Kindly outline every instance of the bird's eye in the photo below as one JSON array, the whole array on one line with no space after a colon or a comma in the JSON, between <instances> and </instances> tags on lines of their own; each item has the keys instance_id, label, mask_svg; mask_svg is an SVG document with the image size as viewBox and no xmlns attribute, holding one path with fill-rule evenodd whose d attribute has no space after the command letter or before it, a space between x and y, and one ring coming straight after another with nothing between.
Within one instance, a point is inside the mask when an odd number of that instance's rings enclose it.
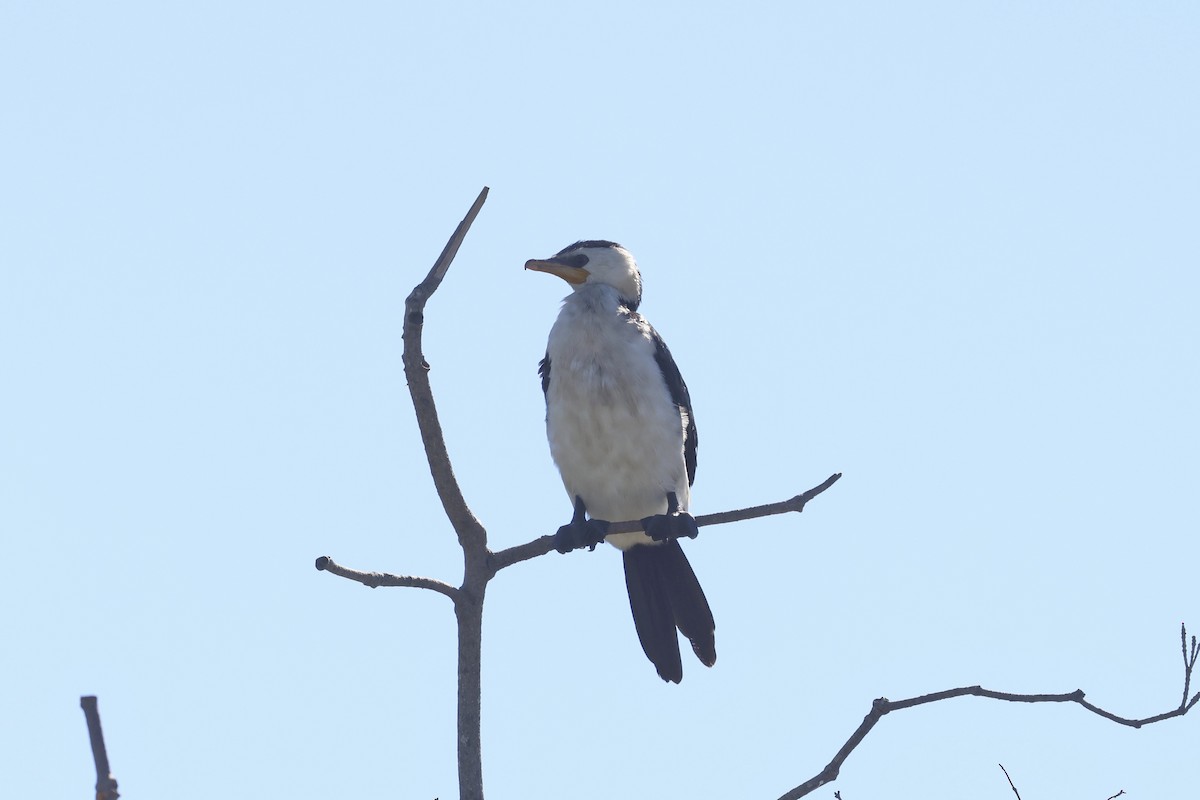
<instances>
[{"instance_id":1,"label":"bird's eye","mask_svg":"<svg viewBox=\"0 0 1200 800\"><path fill-rule=\"evenodd\" d=\"M573 254L575 255L557 257L554 260L566 266L578 268L584 267L589 261L588 255L580 254Z\"/></svg>"}]
</instances>

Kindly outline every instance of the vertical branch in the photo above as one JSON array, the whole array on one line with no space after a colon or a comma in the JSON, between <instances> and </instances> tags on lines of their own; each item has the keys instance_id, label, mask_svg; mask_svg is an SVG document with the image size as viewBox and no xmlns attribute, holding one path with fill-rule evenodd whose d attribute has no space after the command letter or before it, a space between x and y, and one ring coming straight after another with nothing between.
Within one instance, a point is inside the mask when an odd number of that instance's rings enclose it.
<instances>
[{"instance_id":1,"label":"vertical branch","mask_svg":"<svg viewBox=\"0 0 1200 800\"><path fill-rule=\"evenodd\" d=\"M423 355L422 342L425 305L440 285L465 237L488 195L488 188L484 186L424 280L413 289L405 303L403 365L431 474L447 516L454 528L464 555L464 578L461 588L453 594L458 630L457 674L458 682L457 740L460 800L483 800L481 737L481 649L483 603L487 583L495 573L489 562L485 529L469 508L455 477L444 439L428 375L430 367Z\"/></svg>"},{"instance_id":2,"label":"vertical branch","mask_svg":"<svg viewBox=\"0 0 1200 800\"><path fill-rule=\"evenodd\" d=\"M1181 703L1181 708L1187 707L1192 675L1200 650L1198 646L1196 635L1192 636L1191 640L1190 657L1187 639L1186 624L1181 622L1181 644L1185 673L1185 678Z\"/></svg>"},{"instance_id":3,"label":"vertical branch","mask_svg":"<svg viewBox=\"0 0 1200 800\"><path fill-rule=\"evenodd\" d=\"M403 356L404 370L433 480L444 509L464 548L470 543L483 548L486 544L486 534L482 525L469 509L455 478L444 440L428 375L430 367L422 355L422 337L425 305L439 286L468 231L487 197L488 188L484 187L424 280L413 289L406 301L403 328L404 347Z\"/></svg>"},{"instance_id":4,"label":"vertical branch","mask_svg":"<svg viewBox=\"0 0 1200 800\"><path fill-rule=\"evenodd\" d=\"M481 729L481 660L483 596L463 593L456 598L455 609L458 626L457 670L458 674L457 745L460 800L483 800Z\"/></svg>"},{"instance_id":5,"label":"vertical branch","mask_svg":"<svg viewBox=\"0 0 1200 800\"><path fill-rule=\"evenodd\" d=\"M98 711L97 696L84 696L79 700L86 719L97 776L96 789L96 800L117 800L119 796L116 780L111 773Z\"/></svg>"}]
</instances>

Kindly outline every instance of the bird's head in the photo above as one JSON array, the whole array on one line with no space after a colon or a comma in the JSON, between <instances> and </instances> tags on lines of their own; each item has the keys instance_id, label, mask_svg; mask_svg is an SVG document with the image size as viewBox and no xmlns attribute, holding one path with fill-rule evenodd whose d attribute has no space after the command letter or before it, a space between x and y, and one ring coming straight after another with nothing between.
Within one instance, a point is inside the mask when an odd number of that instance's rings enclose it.
<instances>
[{"instance_id":1,"label":"bird's head","mask_svg":"<svg viewBox=\"0 0 1200 800\"><path fill-rule=\"evenodd\" d=\"M526 262L525 268L557 275L569 283L575 291L587 285L606 285L615 288L622 300L633 311L640 303L642 286L639 270L635 260L630 252L618 244L603 240L586 240L570 245L549 259L532 259Z\"/></svg>"}]
</instances>

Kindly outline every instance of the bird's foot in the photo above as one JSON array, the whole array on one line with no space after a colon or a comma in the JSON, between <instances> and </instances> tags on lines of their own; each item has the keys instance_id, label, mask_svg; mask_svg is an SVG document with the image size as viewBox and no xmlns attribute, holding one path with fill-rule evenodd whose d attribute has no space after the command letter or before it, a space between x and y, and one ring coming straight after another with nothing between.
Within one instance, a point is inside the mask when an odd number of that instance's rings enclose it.
<instances>
[{"instance_id":1,"label":"bird's foot","mask_svg":"<svg viewBox=\"0 0 1200 800\"><path fill-rule=\"evenodd\" d=\"M664 541L681 538L696 538L699 532L695 518L687 512L677 512L673 514L664 514L648 517L641 520L645 532L655 541Z\"/></svg>"},{"instance_id":2,"label":"bird's foot","mask_svg":"<svg viewBox=\"0 0 1200 800\"><path fill-rule=\"evenodd\" d=\"M574 521L560 527L554 536L556 550L564 554L586 546L590 551L595 549L598 544L602 542L607 534L609 523L602 520L589 519L585 521Z\"/></svg>"},{"instance_id":3,"label":"bird's foot","mask_svg":"<svg viewBox=\"0 0 1200 800\"><path fill-rule=\"evenodd\" d=\"M641 520L645 532L655 541L665 541L670 539L687 538L697 538L699 531L694 517L685 511L679 511L677 495L670 491L667 495L668 508L666 513L645 518Z\"/></svg>"},{"instance_id":4,"label":"bird's foot","mask_svg":"<svg viewBox=\"0 0 1200 800\"><path fill-rule=\"evenodd\" d=\"M581 498L576 497L575 513L571 522L560 527L554 536L557 551L564 554L586 546L592 552L599 543L603 541L608 532L609 522L595 519L586 519L586 509Z\"/></svg>"}]
</instances>

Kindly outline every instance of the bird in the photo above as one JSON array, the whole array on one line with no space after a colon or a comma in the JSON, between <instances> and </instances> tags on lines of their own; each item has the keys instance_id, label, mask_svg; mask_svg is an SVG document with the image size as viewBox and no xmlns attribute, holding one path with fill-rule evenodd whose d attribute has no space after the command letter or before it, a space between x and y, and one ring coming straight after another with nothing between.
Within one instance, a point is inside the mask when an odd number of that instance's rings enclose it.
<instances>
[{"instance_id":1,"label":"bird","mask_svg":"<svg viewBox=\"0 0 1200 800\"><path fill-rule=\"evenodd\" d=\"M546 353L538 368L546 403L546 426L551 453L574 508L572 520L555 533L555 548L564 553L584 546L594 549L603 540L621 550L632 617L642 649L664 681L679 684L683 671L677 630L690 641L694 653L706 667L716 663L715 623L705 594L680 544L680 537L695 538L699 528L688 510L697 464L697 430L689 391L665 341L638 310L642 297L642 279L636 260L626 248L609 240L581 240L545 259L529 259L524 268L561 277L572 287L549 334ZM641 520L644 531L607 534L610 522Z\"/></svg>"}]
</instances>

